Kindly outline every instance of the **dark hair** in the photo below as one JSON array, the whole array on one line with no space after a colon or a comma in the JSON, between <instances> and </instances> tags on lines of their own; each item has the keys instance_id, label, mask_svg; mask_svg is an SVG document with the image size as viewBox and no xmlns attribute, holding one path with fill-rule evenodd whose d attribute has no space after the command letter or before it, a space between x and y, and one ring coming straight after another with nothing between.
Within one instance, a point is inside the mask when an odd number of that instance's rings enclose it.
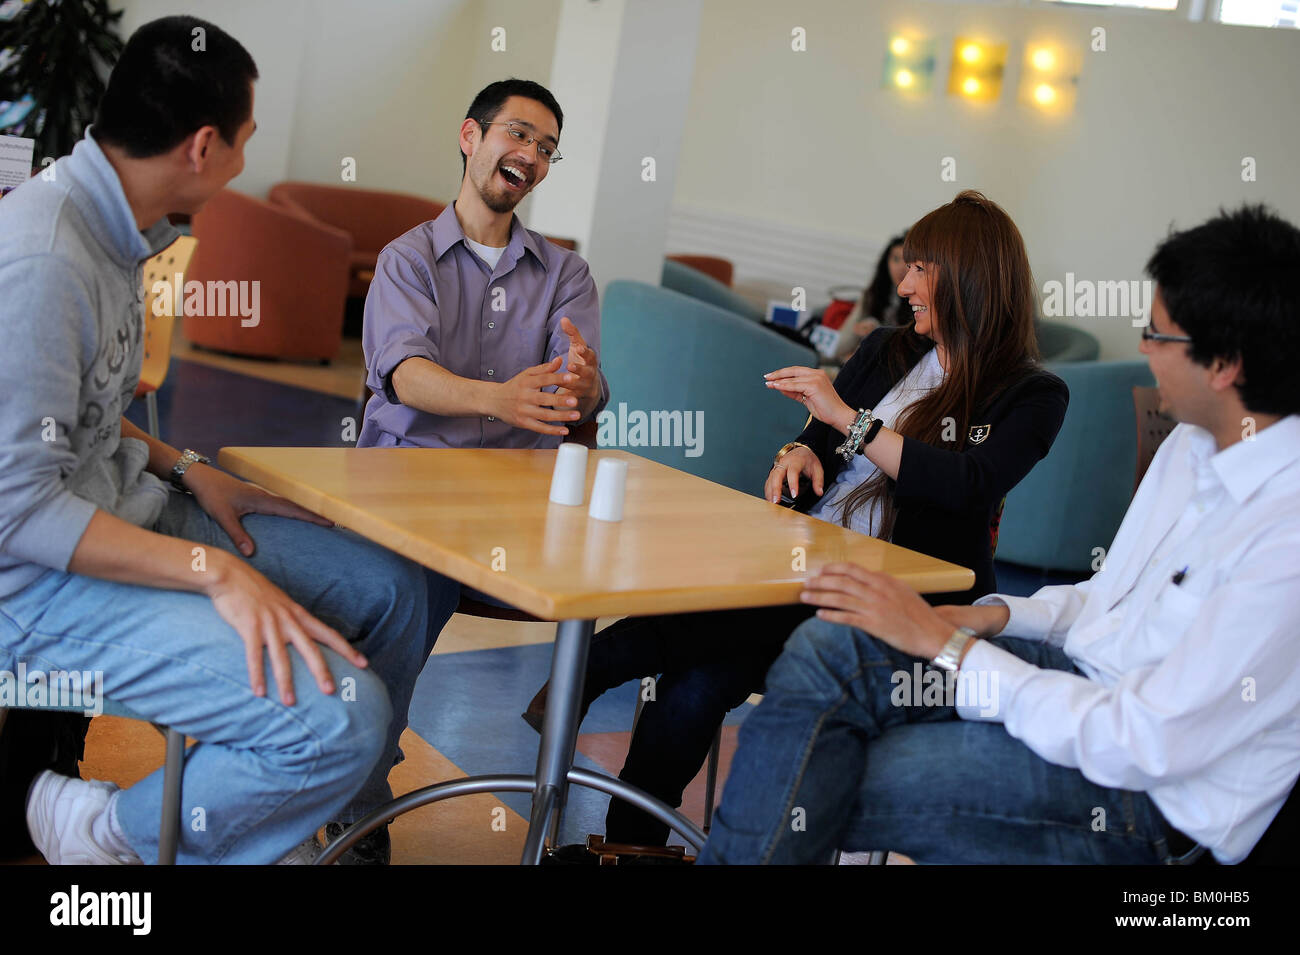
<instances>
[{"instance_id":1,"label":"dark hair","mask_svg":"<svg viewBox=\"0 0 1300 955\"><path fill-rule=\"evenodd\" d=\"M512 78L491 83L476 95L467 110L465 118L478 120L482 134L486 135L487 127L482 124L493 121L510 97L518 96L536 100L552 112L557 122L557 134L563 130L563 113L557 101L548 89L535 81ZM464 173L467 163L466 154L458 147Z\"/></svg>"},{"instance_id":2,"label":"dark hair","mask_svg":"<svg viewBox=\"0 0 1300 955\"><path fill-rule=\"evenodd\" d=\"M1003 390L1036 369L1038 353L1034 327L1035 290L1022 235L1005 211L978 192L969 190L920 219L909 231L903 246L905 261L930 263L930 321L943 342L949 362L941 385L902 411L893 429L902 435L937 446L954 444L943 440L946 417L956 420L954 451L964 449L973 415ZM896 516L891 479L879 471L845 497L842 526L851 527L851 513L879 497L883 522L877 536L890 539ZM893 334L883 349L882 359L899 379L934 345L910 325Z\"/></svg>"},{"instance_id":3,"label":"dark hair","mask_svg":"<svg viewBox=\"0 0 1300 955\"><path fill-rule=\"evenodd\" d=\"M863 318L874 318L884 324L888 323L887 316L892 308L900 318L892 324L906 324L910 317L910 311L906 307L906 300L897 294L897 283L893 283L889 268L889 258L893 249L904 245L906 233L902 233L891 238L880 255L872 281L864 291L861 308Z\"/></svg>"},{"instance_id":4,"label":"dark hair","mask_svg":"<svg viewBox=\"0 0 1300 955\"><path fill-rule=\"evenodd\" d=\"M1297 376L1300 350L1300 230L1262 205L1246 205L1231 213L1221 209L1218 216L1195 228L1170 234L1157 248L1145 268L1156 282L1169 316L1191 337L1190 358L1207 367L1216 357L1229 361L1241 358L1242 372L1238 392L1246 410L1267 414L1287 415L1300 412L1300 380Z\"/></svg>"},{"instance_id":5,"label":"dark hair","mask_svg":"<svg viewBox=\"0 0 1300 955\"><path fill-rule=\"evenodd\" d=\"M203 126L214 126L227 143L234 145L239 129L251 116L251 83L259 77L256 65L246 49L235 39L215 25L191 16L171 16L145 23L130 37L111 75L93 124L97 140L122 148L132 158L146 158L168 152Z\"/></svg>"}]
</instances>

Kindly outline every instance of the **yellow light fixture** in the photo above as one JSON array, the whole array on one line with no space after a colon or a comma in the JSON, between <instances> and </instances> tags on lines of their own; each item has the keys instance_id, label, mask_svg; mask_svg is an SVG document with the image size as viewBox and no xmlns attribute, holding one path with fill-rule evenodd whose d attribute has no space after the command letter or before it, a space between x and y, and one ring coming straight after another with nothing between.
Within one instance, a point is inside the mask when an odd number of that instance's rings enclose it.
<instances>
[{"instance_id":1,"label":"yellow light fixture","mask_svg":"<svg viewBox=\"0 0 1300 955\"><path fill-rule=\"evenodd\" d=\"M1022 102L1045 114L1065 114L1072 109L1076 93L1081 56L1074 47L1052 40L1044 40L1027 43L1018 96Z\"/></svg>"},{"instance_id":2,"label":"yellow light fixture","mask_svg":"<svg viewBox=\"0 0 1300 955\"><path fill-rule=\"evenodd\" d=\"M909 42L905 37L897 36L892 39L890 46L891 51L896 55L901 56L906 54L911 46Z\"/></svg>"},{"instance_id":3,"label":"yellow light fixture","mask_svg":"<svg viewBox=\"0 0 1300 955\"><path fill-rule=\"evenodd\" d=\"M910 70L902 69L897 72L895 76L895 84L900 87L907 88L912 86L915 79Z\"/></svg>"},{"instance_id":4,"label":"yellow light fixture","mask_svg":"<svg viewBox=\"0 0 1300 955\"><path fill-rule=\"evenodd\" d=\"M987 42L973 37L959 37L954 41L948 85L950 95L958 95L968 100L989 102L996 101L1000 96L1007 53L1007 45Z\"/></svg>"}]
</instances>

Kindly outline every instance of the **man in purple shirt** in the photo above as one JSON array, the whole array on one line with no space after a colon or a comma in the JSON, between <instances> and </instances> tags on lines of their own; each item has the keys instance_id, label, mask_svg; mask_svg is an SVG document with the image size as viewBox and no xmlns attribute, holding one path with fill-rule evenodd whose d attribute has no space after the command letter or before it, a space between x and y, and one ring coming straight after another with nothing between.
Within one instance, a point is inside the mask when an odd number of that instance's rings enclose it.
<instances>
[{"instance_id":1,"label":"man in purple shirt","mask_svg":"<svg viewBox=\"0 0 1300 955\"><path fill-rule=\"evenodd\" d=\"M556 448L572 426L592 418L608 401L608 387L598 365L599 329L598 296L587 265L577 254L560 248L522 226L512 211L560 158L557 147L564 114L550 92L535 82L512 79L489 84L472 102L458 137L465 171L457 200L436 219L426 222L390 243L380 254L365 306L363 342L371 391L358 446Z\"/></svg>"}]
</instances>

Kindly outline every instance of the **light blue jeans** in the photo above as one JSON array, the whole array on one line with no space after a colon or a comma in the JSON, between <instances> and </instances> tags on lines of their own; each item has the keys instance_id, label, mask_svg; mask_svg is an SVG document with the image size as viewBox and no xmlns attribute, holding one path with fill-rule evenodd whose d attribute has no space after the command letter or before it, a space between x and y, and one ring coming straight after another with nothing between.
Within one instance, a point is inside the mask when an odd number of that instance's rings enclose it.
<instances>
[{"instance_id":1,"label":"light blue jeans","mask_svg":"<svg viewBox=\"0 0 1300 955\"><path fill-rule=\"evenodd\" d=\"M1048 763L1008 734L1001 723L961 721L952 706L896 692L895 672L914 674L918 661L859 630L812 619L797 627L767 675L764 700L741 726L738 747L708 841L698 860L704 864L827 863L834 849L896 851L923 863L1084 863L1154 864L1171 861L1164 821L1146 793L1107 788L1090 782L1077 770ZM1039 667L1077 672L1067 655L1058 648L1020 639L1000 638L992 642Z\"/></svg>"},{"instance_id":2,"label":"light blue jeans","mask_svg":"<svg viewBox=\"0 0 1300 955\"><path fill-rule=\"evenodd\" d=\"M295 650L291 650L296 705L284 706L266 660L267 695L252 695L243 642L202 594L133 586L52 570L18 593L0 600L0 669L102 671L104 696L199 741L188 750L183 781L179 863L271 863L330 820L352 822L392 797L386 778L395 761L413 687L441 628L456 608L460 586L349 532L285 518L251 514L242 520L257 548L249 562L302 606L338 631L365 655L370 665L360 670L322 646L337 689L325 696ZM120 794L116 815L132 847L145 862L156 862L163 779L161 769ZM228 536L188 495L173 492L153 531L236 553Z\"/></svg>"}]
</instances>

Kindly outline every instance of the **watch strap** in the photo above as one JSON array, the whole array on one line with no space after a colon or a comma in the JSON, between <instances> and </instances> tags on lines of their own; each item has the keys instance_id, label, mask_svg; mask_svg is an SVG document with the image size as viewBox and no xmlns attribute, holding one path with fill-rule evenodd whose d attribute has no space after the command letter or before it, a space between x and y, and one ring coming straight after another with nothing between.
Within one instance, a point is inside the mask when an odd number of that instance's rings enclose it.
<instances>
[{"instance_id":1,"label":"watch strap","mask_svg":"<svg viewBox=\"0 0 1300 955\"><path fill-rule=\"evenodd\" d=\"M931 660L931 665L939 669L950 671L955 671L959 669L965 649L970 642L977 637L976 631L967 627L958 627L953 632L938 654Z\"/></svg>"},{"instance_id":2,"label":"watch strap","mask_svg":"<svg viewBox=\"0 0 1300 955\"><path fill-rule=\"evenodd\" d=\"M211 459L189 448L183 450L179 458L173 466L169 475L169 481L176 489L184 492L188 490L183 483L184 476L193 464L198 463L211 464Z\"/></svg>"}]
</instances>

